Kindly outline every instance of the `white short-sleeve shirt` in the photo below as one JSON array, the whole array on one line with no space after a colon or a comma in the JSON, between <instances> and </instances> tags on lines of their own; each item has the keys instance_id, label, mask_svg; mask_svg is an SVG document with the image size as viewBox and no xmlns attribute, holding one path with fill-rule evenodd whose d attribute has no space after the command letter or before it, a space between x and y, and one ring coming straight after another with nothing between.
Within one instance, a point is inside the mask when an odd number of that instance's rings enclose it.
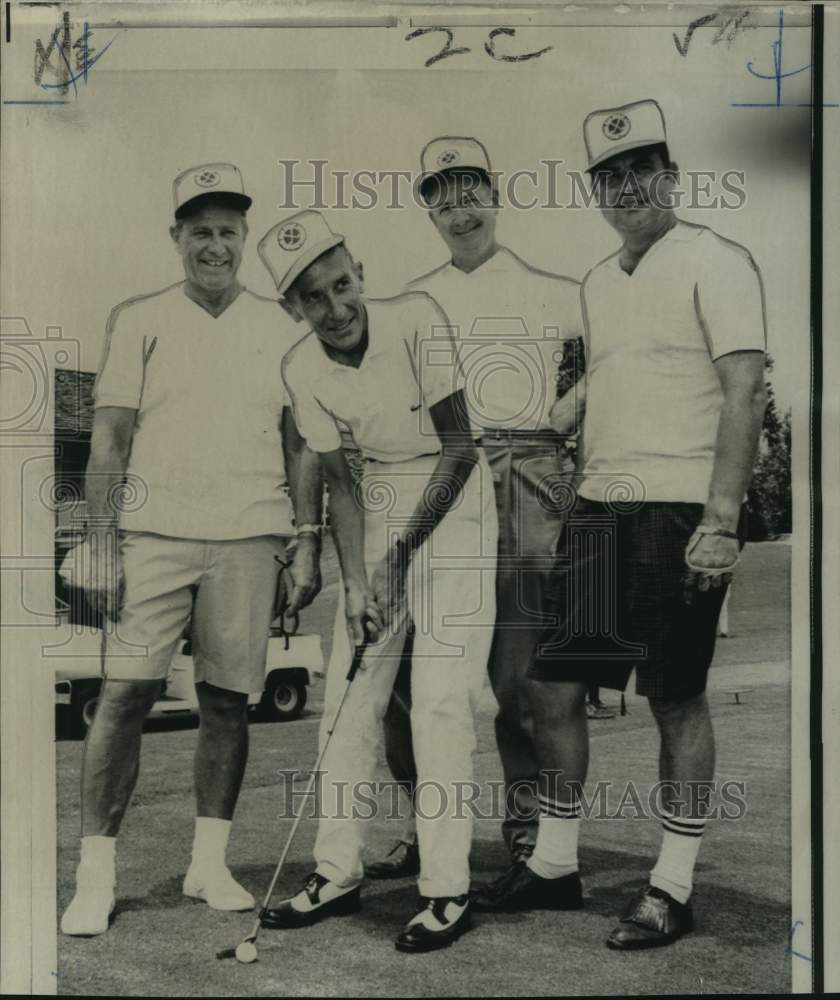
<instances>
[{"instance_id":1,"label":"white short-sleeve shirt","mask_svg":"<svg viewBox=\"0 0 840 1000\"><path fill-rule=\"evenodd\" d=\"M759 272L748 250L723 238L706 227L679 222L647 251L631 275L622 270L617 253L599 264L583 279L582 294L586 324L587 393L581 495L593 500L633 498L651 500L706 503L713 470L715 443L723 396L714 360L737 351L764 351L766 344L763 289Z\"/></svg>"},{"instance_id":2,"label":"white short-sleeve shirt","mask_svg":"<svg viewBox=\"0 0 840 1000\"><path fill-rule=\"evenodd\" d=\"M425 291L439 303L453 325L453 332L464 374L466 403L475 429L501 427L511 430L531 430L549 427L548 415L556 397L556 377L564 352L564 341L582 337L579 282L533 268L508 249L502 247L490 258L469 274L459 270L451 261L410 283L408 289Z\"/></svg>"},{"instance_id":3,"label":"white short-sleeve shirt","mask_svg":"<svg viewBox=\"0 0 840 1000\"><path fill-rule=\"evenodd\" d=\"M315 333L310 331L289 353L283 362L283 374L299 431L313 451L323 453L332 451L342 446L340 427L347 426L363 456L385 462L398 462L440 452L440 441L429 415L429 408L463 387L446 316L427 294L412 293L385 300L365 299L369 344L359 368L340 364L329 357Z\"/></svg>"},{"instance_id":4,"label":"white short-sleeve shirt","mask_svg":"<svg viewBox=\"0 0 840 1000\"><path fill-rule=\"evenodd\" d=\"M245 290L216 319L185 294L183 282L158 292L122 303L111 314L105 351L95 386L95 405L127 407L138 410L127 471L129 488L119 520L122 528L184 538L230 539L290 532L291 509L286 490L280 423L282 410L287 401L281 374L282 357L296 341L280 305Z\"/></svg>"}]
</instances>

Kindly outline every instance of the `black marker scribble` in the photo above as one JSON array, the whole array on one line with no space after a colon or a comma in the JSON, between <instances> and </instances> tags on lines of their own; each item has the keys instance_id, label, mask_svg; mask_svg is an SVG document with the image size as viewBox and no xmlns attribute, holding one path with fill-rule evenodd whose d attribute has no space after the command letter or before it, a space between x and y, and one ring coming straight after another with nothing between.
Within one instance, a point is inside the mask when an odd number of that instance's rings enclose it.
<instances>
[{"instance_id":1,"label":"black marker scribble","mask_svg":"<svg viewBox=\"0 0 840 1000\"><path fill-rule=\"evenodd\" d=\"M696 19L689 25L682 43L676 34L672 35L676 47L681 56L686 56L692 36L697 29L703 26L711 24L722 18L719 28L711 40L711 44L715 45L722 41L731 44L738 32L744 29L744 23L751 14L750 8L731 8L724 8Z\"/></svg>"},{"instance_id":2,"label":"black marker scribble","mask_svg":"<svg viewBox=\"0 0 840 1000\"><path fill-rule=\"evenodd\" d=\"M696 29L704 25L713 21L718 17L716 12L697 19L689 25L683 42L681 44L677 35L673 34L673 39L679 53L684 56L687 54L690 41Z\"/></svg>"},{"instance_id":3,"label":"black marker scribble","mask_svg":"<svg viewBox=\"0 0 840 1000\"><path fill-rule=\"evenodd\" d=\"M471 51L468 47L453 48L452 45L454 38L453 32L449 29L444 27L425 27L416 29L410 33L405 38L406 41L426 35L433 32L442 32L447 36L447 40L443 48L437 53L425 61L424 66L428 67L445 58L460 54L467 53Z\"/></svg>"},{"instance_id":4,"label":"black marker scribble","mask_svg":"<svg viewBox=\"0 0 840 1000\"><path fill-rule=\"evenodd\" d=\"M519 62L529 60L538 57L551 50L553 46L547 46L537 51L532 52L520 55L506 55L496 52L495 47L495 38L499 35L503 35L511 37L515 37L516 33L516 28L498 27L491 31L488 40L484 46L486 52L494 59L507 62Z\"/></svg>"},{"instance_id":5,"label":"black marker scribble","mask_svg":"<svg viewBox=\"0 0 840 1000\"><path fill-rule=\"evenodd\" d=\"M510 55L497 52L495 47L496 39L499 35L516 38L516 29L508 27L497 27L490 32L484 46L485 53L496 61L511 63L518 63L536 58L551 50L554 46L547 46L536 51L515 55ZM446 42L441 50L426 60L424 66L429 68L441 60L452 56L466 54L472 51L468 46L453 47L454 35L451 29L440 26L417 28L404 37L406 41L421 37L434 32L443 32L446 36Z\"/></svg>"},{"instance_id":6,"label":"black marker scribble","mask_svg":"<svg viewBox=\"0 0 840 1000\"><path fill-rule=\"evenodd\" d=\"M34 67L34 80L36 84L40 84L45 70L49 70L53 75L60 77L67 72L62 62L57 66L53 66L51 58L57 46L60 55L64 51L69 51L71 46L71 25L69 12L65 11L62 17L62 22L52 33L48 46L45 48L40 38L35 40ZM61 41L59 44L59 36L61 36Z\"/></svg>"}]
</instances>

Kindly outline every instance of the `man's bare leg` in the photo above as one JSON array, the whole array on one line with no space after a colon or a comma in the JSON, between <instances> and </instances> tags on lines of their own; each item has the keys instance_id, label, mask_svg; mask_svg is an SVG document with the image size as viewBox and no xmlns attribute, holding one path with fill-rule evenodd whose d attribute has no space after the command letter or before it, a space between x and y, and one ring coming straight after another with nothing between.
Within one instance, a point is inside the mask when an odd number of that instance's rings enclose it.
<instances>
[{"instance_id":1,"label":"man's bare leg","mask_svg":"<svg viewBox=\"0 0 840 1000\"><path fill-rule=\"evenodd\" d=\"M607 947L623 951L667 945L693 929L693 915L689 900L693 886L693 873L710 806L715 758L714 736L705 692L685 699L650 698L649 702L660 733L660 778L664 783L661 800L663 836L660 854L650 876L650 882L607 938Z\"/></svg>"},{"instance_id":2,"label":"man's bare leg","mask_svg":"<svg viewBox=\"0 0 840 1000\"><path fill-rule=\"evenodd\" d=\"M540 814L536 846L526 865L543 879L553 879L576 873L578 869L579 795L586 779L589 759L588 724L585 704L587 685L581 682L544 682L531 680L528 684L535 724L534 741L541 767L538 793Z\"/></svg>"},{"instance_id":3,"label":"man's bare leg","mask_svg":"<svg viewBox=\"0 0 840 1000\"><path fill-rule=\"evenodd\" d=\"M110 915L114 908L115 864L116 837L138 778L142 726L160 691L162 680L106 680L102 686L95 716L87 734L83 757L81 784L82 818L81 860L77 869L76 894L61 920L62 933L72 935L92 936L106 931Z\"/></svg>"},{"instance_id":4,"label":"man's bare leg","mask_svg":"<svg viewBox=\"0 0 840 1000\"><path fill-rule=\"evenodd\" d=\"M687 903L693 887L693 873L709 809L715 762L715 741L708 704L705 692L685 700L650 699L650 706L660 732L660 781L667 783L663 787L663 840L658 860L651 874L651 885L666 892L680 903Z\"/></svg>"},{"instance_id":5,"label":"man's bare leg","mask_svg":"<svg viewBox=\"0 0 840 1000\"><path fill-rule=\"evenodd\" d=\"M253 896L235 881L225 862L225 853L230 833L232 819L245 771L249 744L247 695L227 690L203 682L196 685L201 720L194 762L194 777L197 807L197 814L191 864L184 881L183 890L185 895L205 900L215 910L247 910L254 906Z\"/></svg>"},{"instance_id":6,"label":"man's bare leg","mask_svg":"<svg viewBox=\"0 0 840 1000\"><path fill-rule=\"evenodd\" d=\"M244 775L248 756L249 738L247 714L247 695L227 690L205 683L198 683L196 687L200 713L200 726L194 761L194 776L198 816L231 820L233 815Z\"/></svg>"},{"instance_id":7,"label":"man's bare leg","mask_svg":"<svg viewBox=\"0 0 840 1000\"><path fill-rule=\"evenodd\" d=\"M106 680L102 685L95 715L86 737L83 759L81 784L82 806L82 836L116 837L136 783L139 772L140 750L143 724L160 692L162 680Z\"/></svg>"},{"instance_id":8,"label":"man's bare leg","mask_svg":"<svg viewBox=\"0 0 840 1000\"><path fill-rule=\"evenodd\" d=\"M540 763L539 790L539 825L534 853L523 862L514 863L498 880L475 891L472 898L475 909L488 912L535 909L573 910L582 907L582 892L578 869L578 843L580 820L579 796L588 770L588 733L585 703L587 685L582 682L548 682L528 680L528 689L534 720L534 744Z\"/></svg>"}]
</instances>

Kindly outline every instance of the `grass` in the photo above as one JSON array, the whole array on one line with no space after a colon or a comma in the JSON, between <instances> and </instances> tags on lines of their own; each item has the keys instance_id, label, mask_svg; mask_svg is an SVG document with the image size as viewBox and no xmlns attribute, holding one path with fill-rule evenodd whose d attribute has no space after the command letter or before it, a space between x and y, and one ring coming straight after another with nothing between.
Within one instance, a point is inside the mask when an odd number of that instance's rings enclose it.
<instances>
[{"instance_id":1,"label":"grass","mask_svg":"<svg viewBox=\"0 0 840 1000\"><path fill-rule=\"evenodd\" d=\"M652 866L660 837L655 820L609 819L585 824L580 845L587 907L583 912L478 916L473 930L450 949L430 956L402 955L393 949L393 939L412 910L416 891L411 881L368 883L363 890L363 913L295 932L262 932L259 961L249 967L214 959L216 950L235 944L251 929L252 914L220 914L181 896L181 880L189 860L193 807L191 773L195 728L156 728L145 737L140 780L120 838L118 857L118 910L112 930L98 939L59 939L59 992L72 995L201 996L547 996L588 994L789 992L789 717L787 583L789 549L779 544L749 545L729 614L735 637L722 641L709 685L718 742L718 775L746 782L747 813L741 821L712 823L700 854L695 886L696 933L661 951L623 955L605 949L603 939ZM312 765L323 683L313 688L308 713L296 723L251 726L251 757L228 855L235 875L259 897L265 890L291 821L278 818L283 805L278 770ZM644 701L628 693L628 715L591 723L591 780L637 781L642 795L656 775L657 739ZM80 742L57 743L59 808L59 907L69 903L77 855ZM507 861L495 819L477 821L472 868L478 880L494 876ZM278 889L278 897L295 890L310 869L315 822L303 822ZM476 772L483 782L501 777L492 734L492 701L487 698L480 716ZM303 625L329 632L334 607L331 587ZM373 855L389 847L396 826L383 818L371 824L369 851ZM731 686L754 688L737 707L725 690Z\"/></svg>"}]
</instances>

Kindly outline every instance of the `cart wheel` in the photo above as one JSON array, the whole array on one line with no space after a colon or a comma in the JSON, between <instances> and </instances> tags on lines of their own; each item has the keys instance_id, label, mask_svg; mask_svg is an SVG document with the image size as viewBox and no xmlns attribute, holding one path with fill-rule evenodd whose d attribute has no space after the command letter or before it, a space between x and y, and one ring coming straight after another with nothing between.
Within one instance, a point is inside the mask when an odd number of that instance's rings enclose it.
<instances>
[{"instance_id":1,"label":"cart wheel","mask_svg":"<svg viewBox=\"0 0 840 1000\"><path fill-rule=\"evenodd\" d=\"M290 721L299 717L302 713L307 701L307 694L306 685L298 681L284 677L282 673L276 673L269 676L260 705L262 717L269 721Z\"/></svg>"}]
</instances>

